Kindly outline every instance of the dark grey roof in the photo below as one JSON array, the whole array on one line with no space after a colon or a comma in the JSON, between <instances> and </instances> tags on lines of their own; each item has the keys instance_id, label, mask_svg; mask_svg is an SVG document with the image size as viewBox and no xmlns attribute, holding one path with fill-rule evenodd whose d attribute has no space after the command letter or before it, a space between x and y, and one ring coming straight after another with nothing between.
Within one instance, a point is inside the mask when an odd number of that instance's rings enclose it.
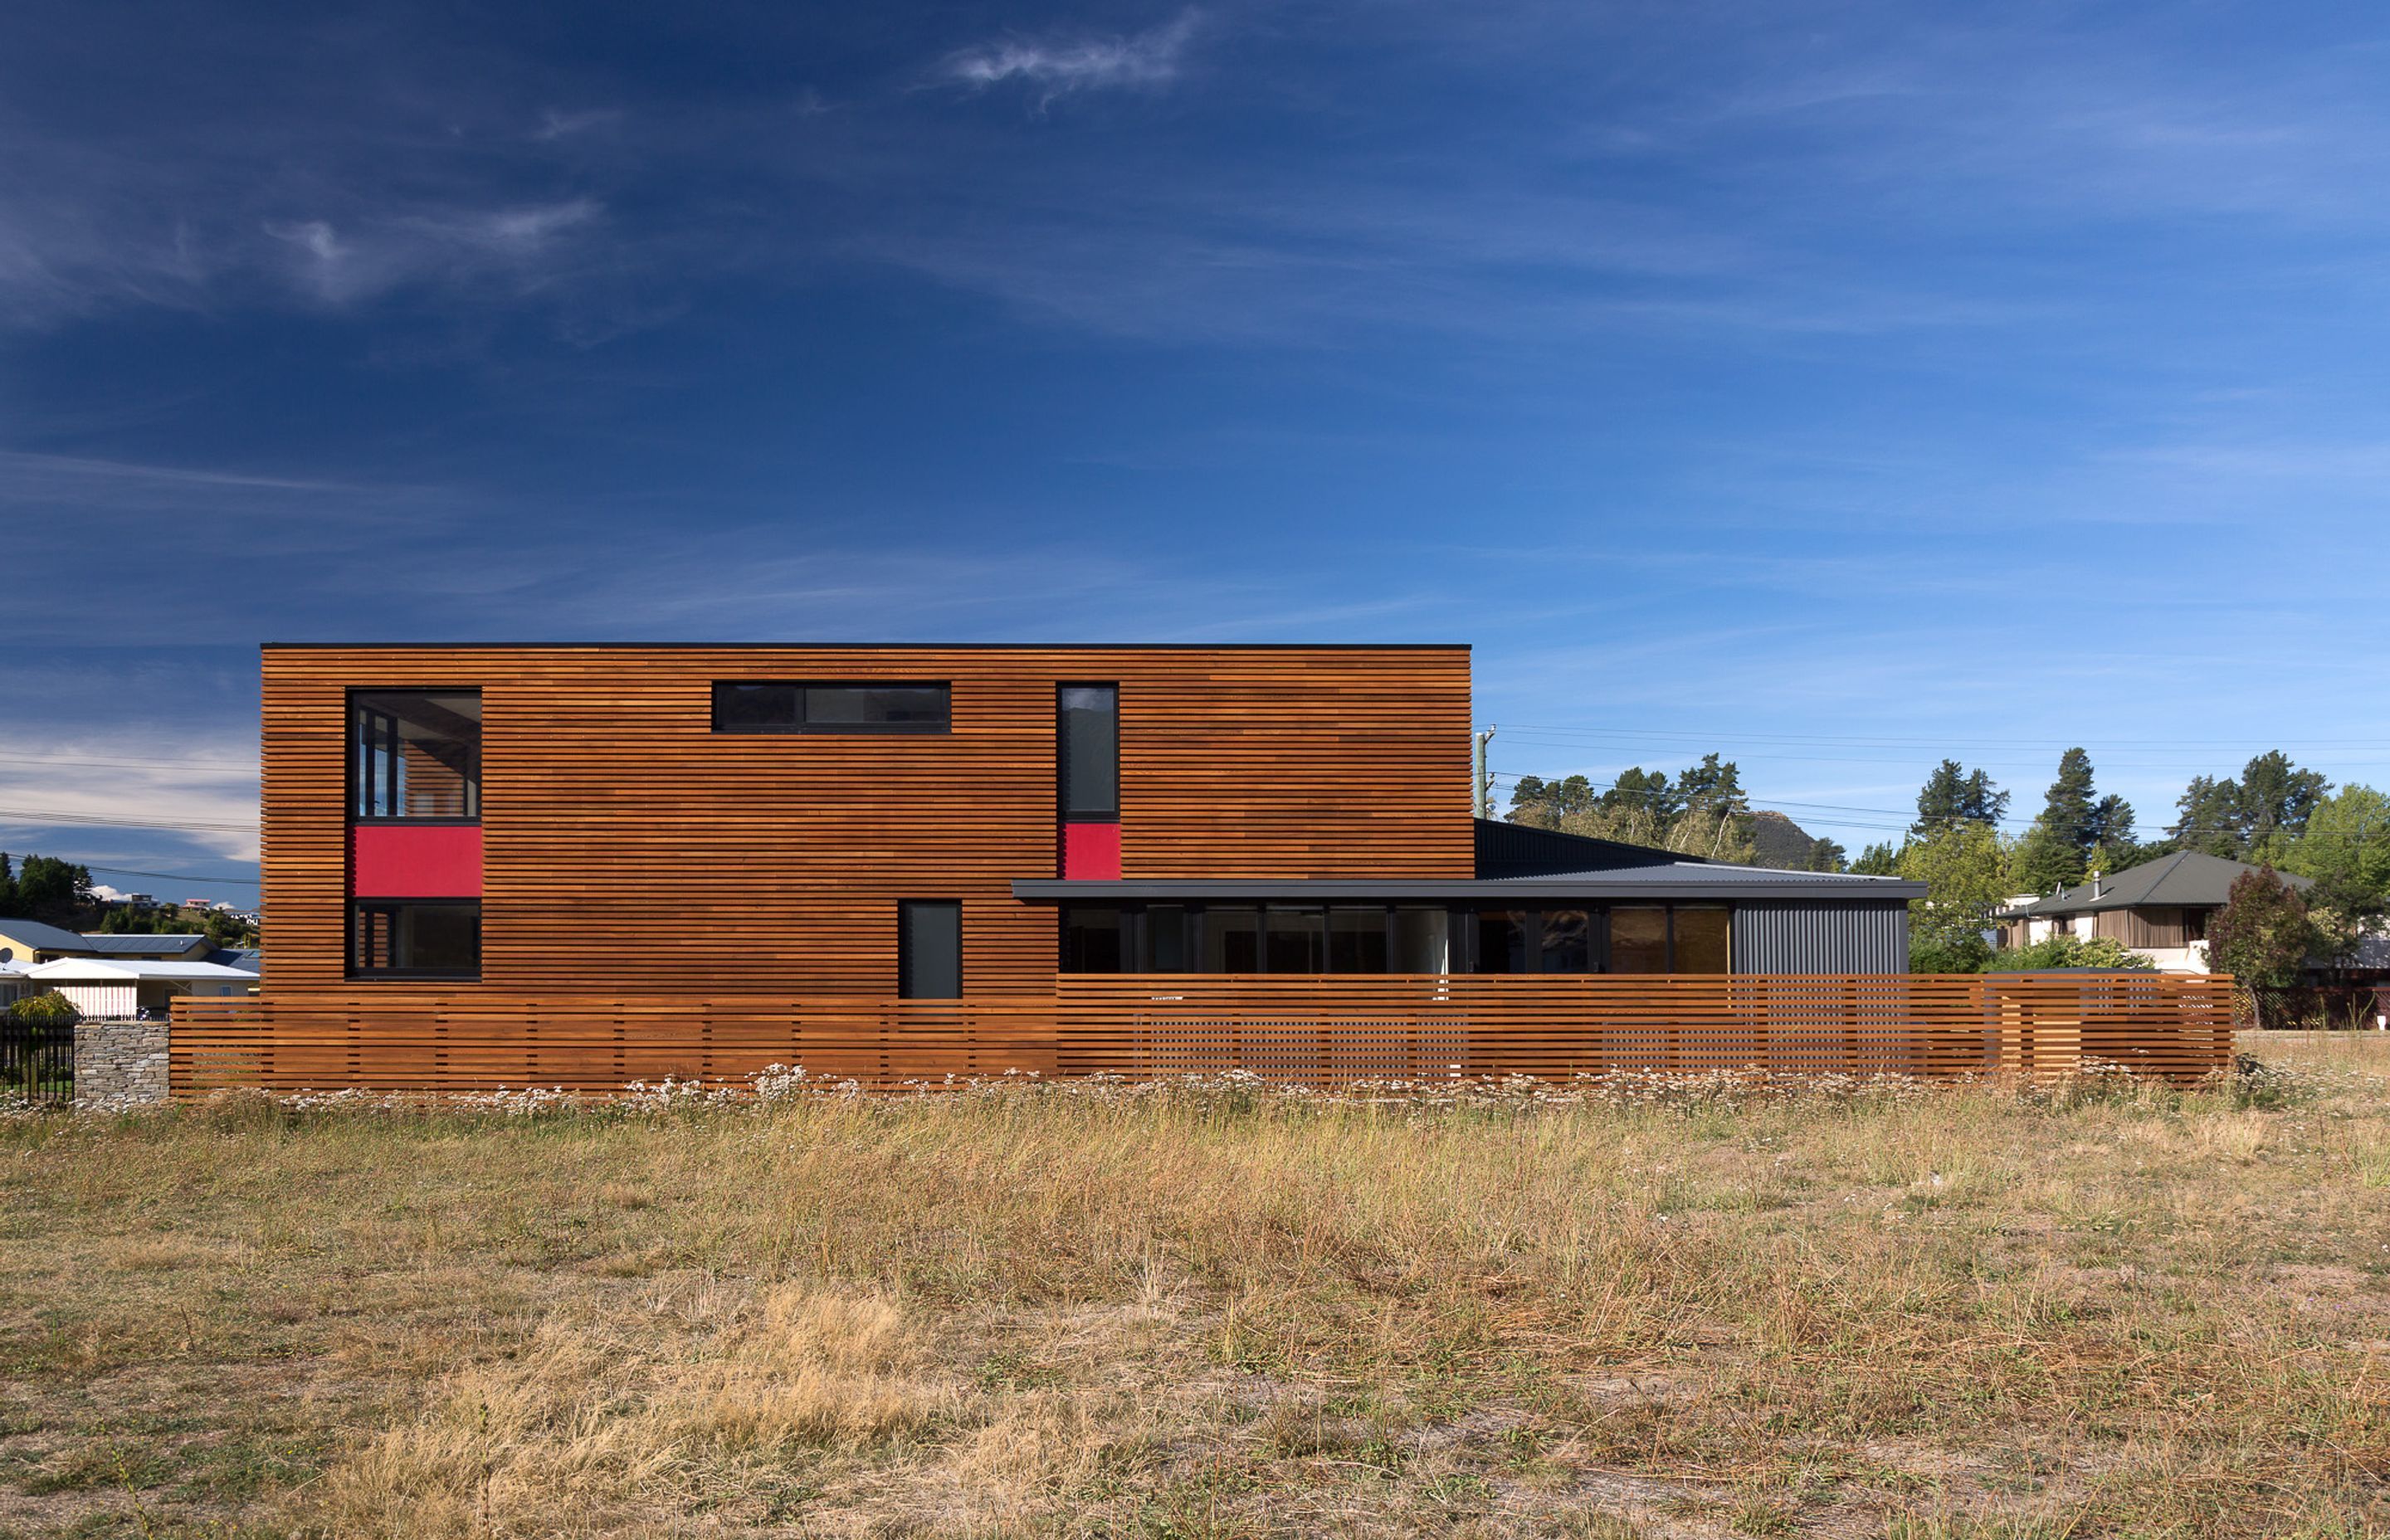
<instances>
[{"instance_id":1,"label":"dark grey roof","mask_svg":"<svg viewBox=\"0 0 2390 1540\"><path fill-rule=\"evenodd\" d=\"M2101 878L2096 897L2093 883L2085 881L2033 903L2004 911L1995 918L2048 918L2136 907L2221 906L2229 903L2230 887L2241 876L2260 869L2254 865L2193 852L2179 852ZM2311 879L2279 873L2294 889L2312 888Z\"/></svg>"},{"instance_id":2,"label":"dark grey roof","mask_svg":"<svg viewBox=\"0 0 2390 1540\"><path fill-rule=\"evenodd\" d=\"M38 950L82 951L89 949L85 938L75 932L25 918L0 918L0 933Z\"/></svg>"},{"instance_id":3,"label":"dark grey roof","mask_svg":"<svg viewBox=\"0 0 2390 1540\"><path fill-rule=\"evenodd\" d=\"M1027 901L1410 902L1502 902L1613 899L1826 898L1864 903L1901 903L1926 895L1924 884L1896 879L1734 866L1642 846L1480 819L1475 820L1475 877L1469 879L1388 880L1382 879L1146 879L1121 880L1020 879L1012 884L1014 897Z\"/></svg>"},{"instance_id":4,"label":"dark grey roof","mask_svg":"<svg viewBox=\"0 0 2390 1540\"><path fill-rule=\"evenodd\" d=\"M1794 872L1698 861L1520 878L1461 879L1279 879L1272 880L1148 879L1111 880L1021 879L1011 884L1014 897L1028 901L1131 901L1379 902L1528 902L1550 899L1640 899L1821 898L1844 901L1897 903L1925 896L1924 884L1896 879Z\"/></svg>"},{"instance_id":5,"label":"dark grey roof","mask_svg":"<svg viewBox=\"0 0 2390 1540\"><path fill-rule=\"evenodd\" d=\"M193 954L212 949L212 944L203 933L176 933L156 934L84 934L77 938L84 949L101 956L182 958Z\"/></svg>"},{"instance_id":6,"label":"dark grey roof","mask_svg":"<svg viewBox=\"0 0 2390 1540\"><path fill-rule=\"evenodd\" d=\"M1474 869L1477 879L1490 879L1642 866L1703 864L1703 858L1618 841L1482 818L1474 820Z\"/></svg>"},{"instance_id":7,"label":"dark grey roof","mask_svg":"<svg viewBox=\"0 0 2390 1540\"><path fill-rule=\"evenodd\" d=\"M262 950L253 948L240 949L226 949L219 948L201 960L216 965L232 968L253 973L262 973Z\"/></svg>"}]
</instances>

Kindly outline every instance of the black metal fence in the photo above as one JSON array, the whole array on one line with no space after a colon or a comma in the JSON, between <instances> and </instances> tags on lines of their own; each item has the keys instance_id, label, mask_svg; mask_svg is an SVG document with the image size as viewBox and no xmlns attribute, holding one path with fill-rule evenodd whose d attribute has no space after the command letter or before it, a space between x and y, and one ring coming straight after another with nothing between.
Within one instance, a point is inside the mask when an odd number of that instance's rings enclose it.
<instances>
[{"instance_id":1,"label":"black metal fence","mask_svg":"<svg viewBox=\"0 0 2390 1540\"><path fill-rule=\"evenodd\" d=\"M71 1021L37 1021L15 1019L5 1009L0 1009L0 1104L28 1102L63 1106L73 1098L73 1026Z\"/></svg>"}]
</instances>

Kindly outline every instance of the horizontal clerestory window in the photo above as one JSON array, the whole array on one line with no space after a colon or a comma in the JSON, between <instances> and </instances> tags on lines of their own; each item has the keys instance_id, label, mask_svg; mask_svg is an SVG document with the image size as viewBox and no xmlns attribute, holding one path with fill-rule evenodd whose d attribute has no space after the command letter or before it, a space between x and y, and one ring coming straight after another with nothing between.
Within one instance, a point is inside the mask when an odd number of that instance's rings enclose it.
<instances>
[{"instance_id":1,"label":"horizontal clerestory window","mask_svg":"<svg viewBox=\"0 0 2390 1540\"><path fill-rule=\"evenodd\" d=\"M951 729L950 686L944 683L865 682L721 681L713 686L713 730L718 733L796 734L945 734Z\"/></svg>"}]
</instances>

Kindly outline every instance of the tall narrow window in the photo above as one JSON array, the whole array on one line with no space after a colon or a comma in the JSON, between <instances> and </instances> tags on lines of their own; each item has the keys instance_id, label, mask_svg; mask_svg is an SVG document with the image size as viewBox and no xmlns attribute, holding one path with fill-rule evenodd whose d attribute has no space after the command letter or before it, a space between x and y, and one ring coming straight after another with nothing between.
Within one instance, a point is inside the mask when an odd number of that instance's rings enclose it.
<instances>
[{"instance_id":1,"label":"tall narrow window","mask_svg":"<svg viewBox=\"0 0 2390 1540\"><path fill-rule=\"evenodd\" d=\"M1120 812L1118 756L1118 689L1114 685L1063 685L1058 690L1060 811L1065 819L1117 819Z\"/></svg>"},{"instance_id":2,"label":"tall narrow window","mask_svg":"<svg viewBox=\"0 0 2390 1540\"><path fill-rule=\"evenodd\" d=\"M353 817L362 820L405 819L468 821L481 817L482 702L478 690L359 690L350 696Z\"/></svg>"},{"instance_id":3,"label":"tall narrow window","mask_svg":"<svg viewBox=\"0 0 2390 1540\"><path fill-rule=\"evenodd\" d=\"M899 997L909 999L955 999L962 997L960 906L958 901L901 901L899 905Z\"/></svg>"}]
</instances>

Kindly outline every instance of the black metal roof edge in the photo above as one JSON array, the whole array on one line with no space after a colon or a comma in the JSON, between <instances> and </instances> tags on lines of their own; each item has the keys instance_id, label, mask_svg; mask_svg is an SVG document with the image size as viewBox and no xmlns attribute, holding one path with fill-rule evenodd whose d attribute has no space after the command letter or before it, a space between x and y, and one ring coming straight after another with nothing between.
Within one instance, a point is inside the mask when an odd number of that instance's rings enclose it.
<instances>
[{"instance_id":1,"label":"black metal roof edge","mask_svg":"<svg viewBox=\"0 0 2390 1540\"><path fill-rule=\"evenodd\" d=\"M590 650L621 649L925 650L1111 651L1275 651L1296 650L1347 651L1471 651L1474 644L1442 642L1370 643L1367 642L1251 642L1219 643L1120 642L961 642L805 641L800 642L624 640L621 641L462 641L260 642L260 650Z\"/></svg>"},{"instance_id":2,"label":"black metal roof edge","mask_svg":"<svg viewBox=\"0 0 2390 1540\"><path fill-rule=\"evenodd\" d=\"M1676 883L1650 880L1608 882L1600 879L1502 879L1389 881L1379 879L1170 880L1166 879L1099 880L1051 879L1016 879L1011 886L1014 898L1033 902L1081 899L1162 900L1173 899L1246 900L1351 898L1393 901L1410 899L1582 897L1586 898L1723 899L1826 898L1855 902L1893 903L1925 897L1923 883L1889 879L1864 885L1822 882L1798 873L1780 880L1722 881L1714 878Z\"/></svg>"}]
</instances>

